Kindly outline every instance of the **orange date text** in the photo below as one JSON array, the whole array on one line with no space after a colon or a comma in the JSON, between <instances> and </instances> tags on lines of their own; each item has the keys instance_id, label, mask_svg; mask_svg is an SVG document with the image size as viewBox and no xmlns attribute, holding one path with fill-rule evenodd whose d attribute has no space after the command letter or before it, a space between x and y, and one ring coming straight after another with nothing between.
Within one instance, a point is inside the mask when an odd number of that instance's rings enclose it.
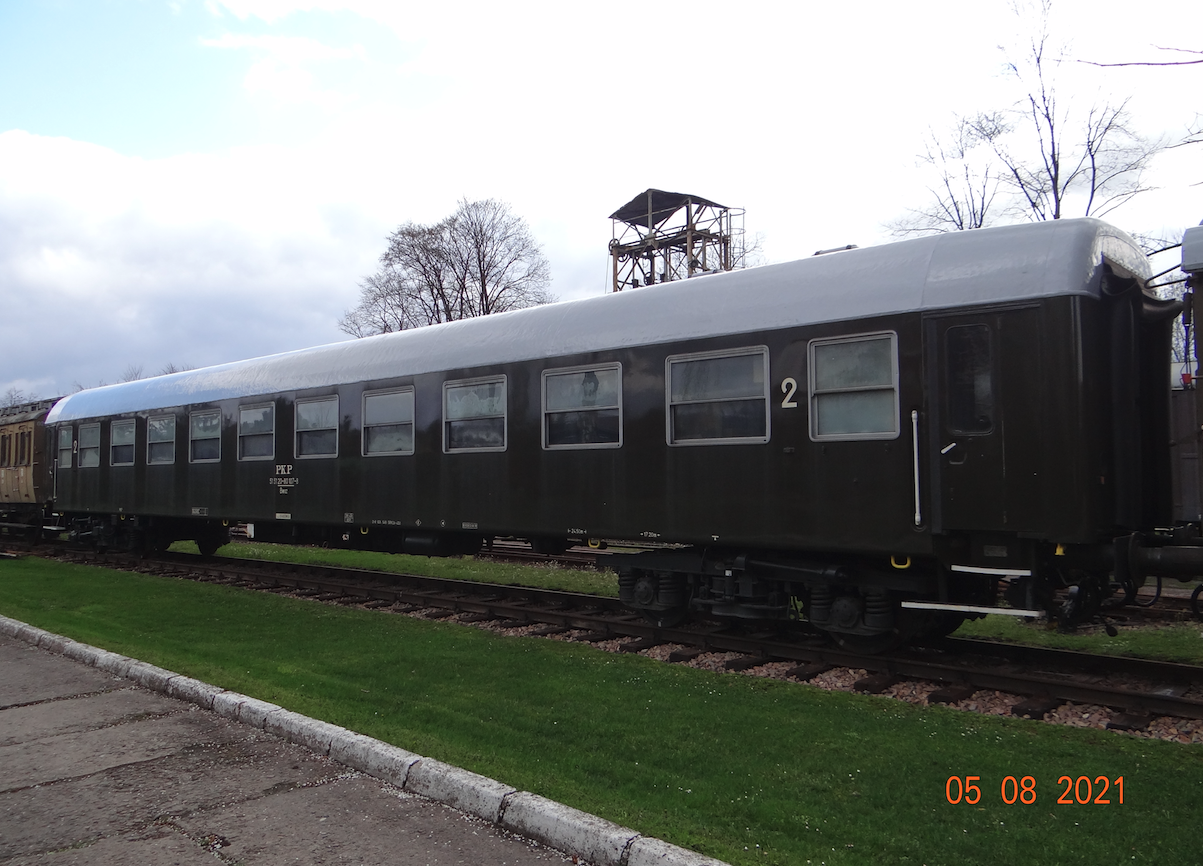
<instances>
[{"instance_id":1,"label":"orange date text","mask_svg":"<svg viewBox=\"0 0 1203 866\"><path fill-rule=\"evenodd\" d=\"M1122 805L1124 801L1124 776L1118 776L1114 780L1102 775L1095 777L1061 775L1057 782L1059 797L1054 801L1059 805ZM1037 802L1037 781L1033 775L1018 776L1005 776L998 784L999 799L1003 804L1012 805L1016 804L1031 805ZM983 802L983 782L981 776L949 776L946 782L945 790L947 802L952 805L966 804L977 805ZM986 785L988 790L993 791L993 781Z\"/></svg>"}]
</instances>

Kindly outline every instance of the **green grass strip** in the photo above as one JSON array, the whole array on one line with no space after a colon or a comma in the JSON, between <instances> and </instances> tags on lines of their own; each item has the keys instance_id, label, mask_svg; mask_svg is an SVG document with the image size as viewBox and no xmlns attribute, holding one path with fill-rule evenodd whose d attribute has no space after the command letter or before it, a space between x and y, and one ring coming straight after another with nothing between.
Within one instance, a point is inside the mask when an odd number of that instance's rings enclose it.
<instances>
[{"instance_id":1,"label":"green grass strip","mask_svg":"<svg viewBox=\"0 0 1203 866\"><path fill-rule=\"evenodd\" d=\"M736 864L1039 864L1198 863L1195 805L1203 798L1203 749L1109 733L978 715L729 674L716 674L551 640L506 638L475 629L174 579L28 559L0 562L0 612L64 635L234 689L475 771ZM1124 777L1124 803L1078 805L1057 805L1061 775L1091 779ZM945 783L952 776L980 776L980 803L949 805ZM1005 776L1035 778L1036 803L1005 805L1000 789Z\"/></svg>"},{"instance_id":2,"label":"green grass strip","mask_svg":"<svg viewBox=\"0 0 1203 866\"><path fill-rule=\"evenodd\" d=\"M305 564L325 565L385 572L413 574L439 578L487 582L618 597L617 577L613 572L565 568L553 565L510 563L470 557L433 557L249 542L237 542L220 547L217 555L222 557ZM194 541L174 543L169 550L175 552L198 554Z\"/></svg>"},{"instance_id":3,"label":"green grass strip","mask_svg":"<svg viewBox=\"0 0 1203 866\"><path fill-rule=\"evenodd\" d=\"M1116 637L1110 637L1100 628L1081 629L1065 634L1058 632L1055 626L1044 623L1027 623L1011 617L998 615L964 623L956 633L957 637L974 637L1013 643L1050 647L1104 655L1120 656L1203 665L1203 625L1197 622L1143 624L1139 626L1120 626Z\"/></svg>"}]
</instances>

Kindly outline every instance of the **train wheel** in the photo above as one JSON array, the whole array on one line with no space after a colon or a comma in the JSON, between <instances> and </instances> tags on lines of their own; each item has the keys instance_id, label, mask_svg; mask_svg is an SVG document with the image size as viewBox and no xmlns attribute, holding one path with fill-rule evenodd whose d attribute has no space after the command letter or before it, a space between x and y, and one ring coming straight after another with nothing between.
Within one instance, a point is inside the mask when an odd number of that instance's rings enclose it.
<instances>
[{"instance_id":1,"label":"train wheel","mask_svg":"<svg viewBox=\"0 0 1203 866\"><path fill-rule=\"evenodd\" d=\"M1197 620L1203 620L1203 610L1201 610L1200 598L1203 593L1203 582L1196 587L1191 596L1191 608Z\"/></svg>"},{"instance_id":2,"label":"train wheel","mask_svg":"<svg viewBox=\"0 0 1203 866\"><path fill-rule=\"evenodd\" d=\"M229 536L227 530L222 530L209 533L195 539L199 552L202 557L210 557L214 555L216 551L229 542Z\"/></svg>"}]
</instances>

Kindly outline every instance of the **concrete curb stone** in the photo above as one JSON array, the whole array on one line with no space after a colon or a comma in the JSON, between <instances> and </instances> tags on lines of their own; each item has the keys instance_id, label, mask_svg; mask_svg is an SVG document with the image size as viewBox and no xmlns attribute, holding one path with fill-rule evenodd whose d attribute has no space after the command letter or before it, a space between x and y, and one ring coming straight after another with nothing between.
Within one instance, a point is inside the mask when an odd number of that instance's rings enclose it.
<instances>
[{"instance_id":1,"label":"concrete curb stone","mask_svg":"<svg viewBox=\"0 0 1203 866\"><path fill-rule=\"evenodd\" d=\"M657 839L640 836L630 847L626 866L727 866L723 862Z\"/></svg>"},{"instance_id":2,"label":"concrete curb stone","mask_svg":"<svg viewBox=\"0 0 1203 866\"><path fill-rule=\"evenodd\" d=\"M94 668L99 659L99 650L90 646L72 641L65 645L63 653L66 657L79 661Z\"/></svg>"},{"instance_id":3,"label":"concrete curb stone","mask_svg":"<svg viewBox=\"0 0 1203 866\"><path fill-rule=\"evenodd\" d=\"M280 706L257 699L245 696L240 696L241 699L237 707L235 719L240 722L250 725L259 729L264 729L268 717L272 714L284 710Z\"/></svg>"},{"instance_id":4,"label":"concrete curb stone","mask_svg":"<svg viewBox=\"0 0 1203 866\"><path fill-rule=\"evenodd\" d=\"M329 723L305 717L274 704L236 693L133 659L71 640L0 615L0 633L134 681L149 689L200 705L222 716L283 737L408 792L433 799L569 854L602 866L729 866L723 862L638 833L596 816L445 763L426 758Z\"/></svg>"},{"instance_id":5,"label":"concrete curb stone","mask_svg":"<svg viewBox=\"0 0 1203 866\"><path fill-rule=\"evenodd\" d=\"M76 642L68 638L43 631L39 636L37 643L38 647L57 654L68 655L69 651L76 650L80 645Z\"/></svg>"},{"instance_id":6,"label":"concrete curb stone","mask_svg":"<svg viewBox=\"0 0 1203 866\"><path fill-rule=\"evenodd\" d=\"M346 729L286 710L281 710L269 715L265 721L264 730L304 746L322 755L328 755L333 738Z\"/></svg>"},{"instance_id":7,"label":"concrete curb stone","mask_svg":"<svg viewBox=\"0 0 1203 866\"><path fill-rule=\"evenodd\" d=\"M389 744L374 741L375 745L367 757L366 766L363 770L374 777L388 782L404 790L411 768L423 759L420 756Z\"/></svg>"},{"instance_id":8,"label":"concrete curb stone","mask_svg":"<svg viewBox=\"0 0 1203 866\"><path fill-rule=\"evenodd\" d=\"M28 643L36 645L40 637L41 630L21 623L20 622L13 636Z\"/></svg>"},{"instance_id":9,"label":"concrete curb stone","mask_svg":"<svg viewBox=\"0 0 1203 866\"><path fill-rule=\"evenodd\" d=\"M224 691L215 695L212 708L217 714L231 720L237 721L237 713L239 704L247 698L239 693Z\"/></svg>"},{"instance_id":10,"label":"concrete curb stone","mask_svg":"<svg viewBox=\"0 0 1203 866\"><path fill-rule=\"evenodd\" d=\"M72 641L68 641L63 645L62 654L69 658L82 662L90 666L95 667L101 651L88 645ZM46 641L39 642L39 646L46 648Z\"/></svg>"},{"instance_id":11,"label":"concrete curb stone","mask_svg":"<svg viewBox=\"0 0 1203 866\"><path fill-rule=\"evenodd\" d=\"M104 650L96 650L94 654L94 667L102 671L125 678L130 667L136 660Z\"/></svg>"},{"instance_id":12,"label":"concrete curb stone","mask_svg":"<svg viewBox=\"0 0 1203 866\"><path fill-rule=\"evenodd\" d=\"M410 766L404 790L446 803L462 811L478 816L492 823L498 824L506 796L517 793L516 789L494 780L436 760L424 757Z\"/></svg>"},{"instance_id":13,"label":"concrete curb stone","mask_svg":"<svg viewBox=\"0 0 1203 866\"><path fill-rule=\"evenodd\" d=\"M580 853L585 859L603 866L622 866L630 846L640 836L636 831L622 827L604 819L531 793L519 792L507 799L499 825L513 832L533 838L558 850Z\"/></svg>"},{"instance_id":14,"label":"concrete curb stone","mask_svg":"<svg viewBox=\"0 0 1203 866\"><path fill-rule=\"evenodd\" d=\"M377 741L372 738L348 730L332 737L328 754L330 758L362 772L366 772L368 757Z\"/></svg>"},{"instance_id":15,"label":"concrete curb stone","mask_svg":"<svg viewBox=\"0 0 1203 866\"><path fill-rule=\"evenodd\" d=\"M211 710L215 699L223 690L211 685L189 677L178 675L169 680L167 686L167 692L169 696L192 702L207 710Z\"/></svg>"},{"instance_id":16,"label":"concrete curb stone","mask_svg":"<svg viewBox=\"0 0 1203 866\"><path fill-rule=\"evenodd\" d=\"M169 680L179 675L172 672L143 662L135 661L130 667L126 676L131 679L149 689L163 693L167 692Z\"/></svg>"}]
</instances>

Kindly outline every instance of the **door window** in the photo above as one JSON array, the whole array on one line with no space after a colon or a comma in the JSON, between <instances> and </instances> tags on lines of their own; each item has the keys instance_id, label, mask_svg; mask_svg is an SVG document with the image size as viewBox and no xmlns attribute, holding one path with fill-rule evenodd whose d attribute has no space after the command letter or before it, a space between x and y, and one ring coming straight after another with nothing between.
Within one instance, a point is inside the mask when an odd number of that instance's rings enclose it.
<instances>
[{"instance_id":1,"label":"door window","mask_svg":"<svg viewBox=\"0 0 1203 866\"><path fill-rule=\"evenodd\" d=\"M990 328L984 323L950 327L945 333L946 347L947 414L949 431L962 435L987 434L993 430L994 402L992 351Z\"/></svg>"}]
</instances>

